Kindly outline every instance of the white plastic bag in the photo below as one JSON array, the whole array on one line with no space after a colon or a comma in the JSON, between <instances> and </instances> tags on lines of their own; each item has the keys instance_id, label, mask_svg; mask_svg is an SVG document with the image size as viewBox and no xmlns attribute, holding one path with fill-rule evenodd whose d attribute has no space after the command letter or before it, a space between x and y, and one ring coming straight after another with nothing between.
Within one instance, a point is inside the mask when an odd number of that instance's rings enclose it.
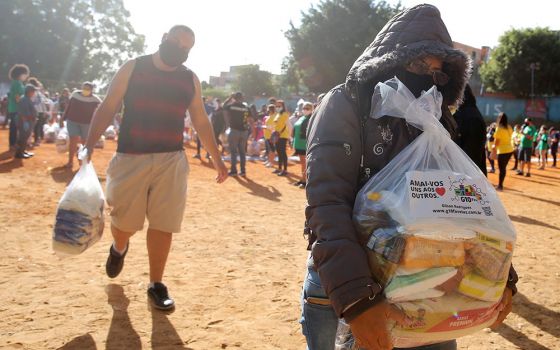
<instances>
[{"instance_id":1,"label":"white plastic bag","mask_svg":"<svg viewBox=\"0 0 560 350\"><path fill-rule=\"evenodd\" d=\"M354 221L361 241L366 242L366 249L372 274L386 289L387 300L407 314L407 325L388 324L395 347L408 347L449 340L473 333L493 323L498 315L496 308L504 290L516 235L514 228L493 187L474 163L450 138L440 122L442 97L435 86L417 99L396 77L376 86L372 99L372 109L370 117L375 119L387 116L402 118L409 124L424 132L403 150L365 185L357 195L354 207ZM404 277L401 271L410 271Z\"/></svg>"},{"instance_id":2,"label":"white plastic bag","mask_svg":"<svg viewBox=\"0 0 560 350\"><path fill-rule=\"evenodd\" d=\"M82 165L69 185L61 198L57 209L56 218L53 234L53 248L56 253L62 255L76 255L81 253L100 239L102 235L104 227L104 207L105 199L102 188L92 163L82 160ZM84 151L80 151L80 159L85 159Z\"/></svg>"},{"instance_id":3,"label":"white plastic bag","mask_svg":"<svg viewBox=\"0 0 560 350\"><path fill-rule=\"evenodd\" d=\"M65 153L68 151L69 147L69 138L68 133L66 127L65 127L61 129L60 129L56 137L56 148L58 153Z\"/></svg>"}]
</instances>

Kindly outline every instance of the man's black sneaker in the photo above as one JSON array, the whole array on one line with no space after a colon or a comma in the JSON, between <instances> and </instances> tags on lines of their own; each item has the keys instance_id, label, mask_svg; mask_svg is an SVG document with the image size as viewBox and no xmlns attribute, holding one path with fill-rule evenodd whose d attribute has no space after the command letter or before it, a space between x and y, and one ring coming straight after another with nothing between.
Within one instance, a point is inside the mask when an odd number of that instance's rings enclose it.
<instances>
[{"instance_id":1,"label":"man's black sneaker","mask_svg":"<svg viewBox=\"0 0 560 350\"><path fill-rule=\"evenodd\" d=\"M525 177L529 177L532 175L530 173L526 173Z\"/></svg>"},{"instance_id":2,"label":"man's black sneaker","mask_svg":"<svg viewBox=\"0 0 560 350\"><path fill-rule=\"evenodd\" d=\"M124 260L129 248L129 242L125 251L121 256L116 250L115 250L112 243L111 245L108 258L106 264L106 273L108 277L113 278L118 276L122 270L124 264Z\"/></svg>"},{"instance_id":3,"label":"man's black sneaker","mask_svg":"<svg viewBox=\"0 0 560 350\"><path fill-rule=\"evenodd\" d=\"M228 176L234 177L238 176L238 173L233 171L229 171L231 172L228 172Z\"/></svg>"},{"instance_id":4,"label":"man's black sneaker","mask_svg":"<svg viewBox=\"0 0 560 350\"><path fill-rule=\"evenodd\" d=\"M27 155L28 157L32 157L35 155L33 154L35 153L31 152L24 151L23 154Z\"/></svg>"},{"instance_id":5,"label":"man's black sneaker","mask_svg":"<svg viewBox=\"0 0 560 350\"><path fill-rule=\"evenodd\" d=\"M244 177L246 177L246 172L241 172L240 171L239 176Z\"/></svg>"},{"instance_id":6,"label":"man's black sneaker","mask_svg":"<svg viewBox=\"0 0 560 350\"><path fill-rule=\"evenodd\" d=\"M153 286L148 288L147 292L152 302L152 304L156 309L163 310L169 310L174 308L175 304L173 299L169 297L168 291L166 286L162 283L156 281Z\"/></svg>"},{"instance_id":7,"label":"man's black sneaker","mask_svg":"<svg viewBox=\"0 0 560 350\"><path fill-rule=\"evenodd\" d=\"M194 156L193 154L193 158L197 159L201 159L201 158L200 154L195 154Z\"/></svg>"}]
</instances>

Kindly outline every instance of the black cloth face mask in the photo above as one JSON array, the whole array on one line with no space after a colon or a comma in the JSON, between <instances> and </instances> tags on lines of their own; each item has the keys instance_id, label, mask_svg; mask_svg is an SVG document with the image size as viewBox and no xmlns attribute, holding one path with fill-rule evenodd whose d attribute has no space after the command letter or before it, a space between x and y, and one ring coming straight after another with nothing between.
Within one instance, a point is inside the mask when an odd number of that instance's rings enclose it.
<instances>
[{"instance_id":1,"label":"black cloth face mask","mask_svg":"<svg viewBox=\"0 0 560 350\"><path fill-rule=\"evenodd\" d=\"M164 64L171 67L177 67L183 64L187 60L189 53L189 51L181 48L173 42L168 40L166 40L161 43L159 47L159 51L160 57Z\"/></svg>"}]
</instances>

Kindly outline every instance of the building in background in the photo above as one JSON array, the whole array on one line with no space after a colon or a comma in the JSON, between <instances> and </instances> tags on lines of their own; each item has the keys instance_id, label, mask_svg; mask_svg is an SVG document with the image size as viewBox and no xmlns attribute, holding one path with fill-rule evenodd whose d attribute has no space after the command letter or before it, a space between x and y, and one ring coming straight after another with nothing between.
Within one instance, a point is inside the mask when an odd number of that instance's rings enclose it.
<instances>
[{"instance_id":1,"label":"building in background","mask_svg":"<svg viewBox=\"0 0 560 350\"><path fill-rule=\"evenodd\" d=\"M488 60L490 53L490 47L484 46L481 48L477 48L461 43L457 42L453 42L454 48L461 50L471 58L473 65L473 71L469 83L470 84L474 94L478 96L484 94L484 88L480 76L479 72L479 68L482 64Z\"/></svg>"}]
</instances>

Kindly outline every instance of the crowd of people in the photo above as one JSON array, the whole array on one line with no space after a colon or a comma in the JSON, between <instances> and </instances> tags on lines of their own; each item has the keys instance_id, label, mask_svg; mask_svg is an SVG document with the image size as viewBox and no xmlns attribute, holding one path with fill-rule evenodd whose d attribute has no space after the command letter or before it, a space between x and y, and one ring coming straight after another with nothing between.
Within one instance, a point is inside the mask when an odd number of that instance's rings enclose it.
<instances>
[{"instance_id":1,"label":"crowd of people","mask_svg":"<svg viewBox=\"0 0 560 350\"><path fill-rule=\"evenodd\" d=\"M83 144L86 139L93 114L102 100L93 93L95 86L90 82L84 82L80 88L72 92L67 88L52 95L37 77L30 77L30 70L26 64L16 64L9 70L10 89L7 95L2 100L2 109L0 115L4 116L3 124L4 128L9 127L9 150L14 152L14 157L20 159L27 159L34 156L33 149L39 147L42 142L55 142L55 135L51 132L46 135L46 130L53 130L55 134L60 134L63 129L63 135L68 135L63 139L65 148L68 152L68 161L65 166L71 168L75 157L78 144Z\"/></svg>"},{"instance_id":2,"label":"crowd of people","mask_svg":"<svg viewBox=\"0 0 560 350\"><path fill-rule=\"evenodd\" d=\"M229 154L231 162L229 176L246 176L246 168L247 156L258 157L267 168L274 168L272 174L279 176L288 176L289 156L295 156L299 159L301 179L293 184L303 189L306 183L305 177L306 130L316 103L300 100L293 112L289 111L284 100L271 97L258 111L254 104L249 105L244 100L243 92L236 92L222 102L219 98L203 98L204 107L213 127L215 141L221 148L221 155ZM72 169L78 146L85 143L93 115L102 99L94 93L95 87L92 82L84 82L80 88L71 92L67 87L52 95L36 77L30 77L30 69L24 64L15 64L9 74L11 81L9 93L3 98L1 115L5 116L3 123L5 128L9 126L10 151L14 151L14 158L28 159L35 154L30 151L40 146L45 139L45 130L53 128L67 137L68 162L63 166ZM194 158L201 159L202 145L187 113L185 120L184 142L188 144L193 139L196 143L196 152ZM110 127L109 134L114 132L116 139L121 120L119 112ZM210 154L206 151L206 159L211 159ZM50 137L46 142L55 142Z\"/></svg>"},{"instance_id":3,"label":"crowd of people","mask_svg":"<svg viewBox=\"0 0 560 350\"><path fill-rule=\"evenodd\" d=\"M298 157L301 168L301 179L293 184L305 189L306 181L306 168L305 157L307 144L306 139L307 127L315 106L312 102L300 100L292 113L287 109L285 101L271 97L258 111L254 104L249 105L244 100L243 92L236 92L222 102L219 98L209 100L203 96L204 107L213 127L216 142L221 148L222 155L229 151L231 166L228 176L246 176L246 168L247 156L257 157L262 160L264 167L273 168L272 174L279 176L288 176L288 165L289 155ZM195 139L197 150L193 158L201 159L202 146L187 116L185 126L185 142ZM205 158L210 159L208 151Z\"/></svg>"},{"instance_id":4,"label":"crowd of people","mask_svg":"<svg viewBox=\"0 0 560 350\"><path fill-rule=\"evenodd\" d=\"M497 162L499 173L499 184L497 188L503 190L503 181L505 177L509 160L513 155L514 165L510 170L516 171L516 175L529 177L531 176L532 160L535 156L537 159L537 170L544 170L546 167L557 168L557 160L558 148L560 137L560 131L554 127L547 127L546 125L536 126L531 118L525 118L523 125L516 124L512 127L508 122L508 116L504 113L500 113L496 121L488 126L486 137L486 153L490 167L489 173L495 173L495 163ZM548 157L549 153L553 161L549 164Z\"/></svg>"}]
</instances>

